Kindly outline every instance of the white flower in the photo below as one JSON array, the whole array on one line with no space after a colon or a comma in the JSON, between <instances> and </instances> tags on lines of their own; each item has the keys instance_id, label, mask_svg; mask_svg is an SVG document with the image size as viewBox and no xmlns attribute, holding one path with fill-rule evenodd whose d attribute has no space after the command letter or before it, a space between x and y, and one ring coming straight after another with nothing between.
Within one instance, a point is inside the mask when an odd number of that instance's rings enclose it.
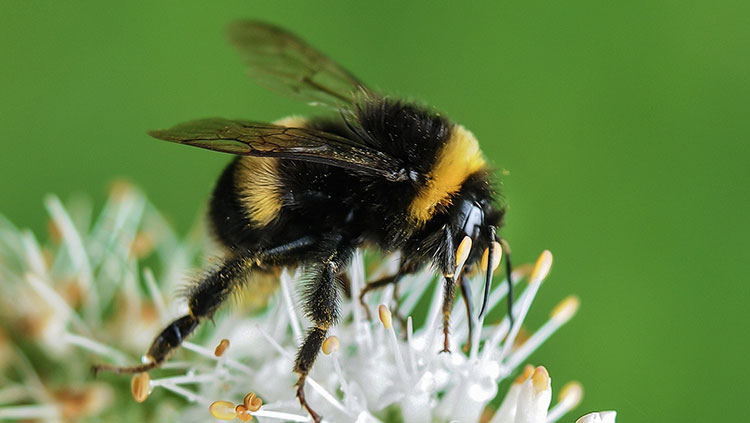
<instances>
[{"instance_id":1,"label":"white flower","mask_svg":"<svg viewBox=\"0 0 750 423\"><path fill-rule=\"evenodd\" d=\"M517 288L526 287L516 299L513 326L507 316L496 322L474 321L474 338L468 353L461 350L469 342L466 310L462 301L457 299L451 318L451 354L442 354L441 282L429 268L407 277L399 285L399 299L394 301L392 285L367 297L373 320L366 319L365 311L357 301L343 300L341 322L333 330L306 383L307 401L330 422L445 422L540 423L555 422L579 403L583 392L577 382L566 385L553 408L550 375L544 367L525 366L504 395L498 395L499 382L515 375L528 356L577 312L578 300L570 296L553 310L548 321L528 336L521 328L533 300L551 267L552 255L544 251L534 267L520 267L513 273ZM187 270L196 264L196 257L204 255L202 238L180 241L141 194L131 188L118 187L97 221L89 224L90 209L79 206L75 212L51 196L46 203L60 241L59 247L40 246L30 233L19 231L0 218L0 275L4 277L3 288L12 296L3 298L4 316L33 323L29 337L65 371L80 378L81 368L92 364L87 360L70 360L84 350L118 365L133 364L132 354L143 352L162 325L184 312L184 305L167 300L184 281ZM144 395L147 390L166 389L187 400L178 411L182 422L204 422L213 417L246 420L254 416L261 422L310 421L294 396L293 358L308 322L299 308L296 290L303 271L281 273L280 288L262 313L250 316L238 306L216 316L216 326L201 331L159 370L134 380L134 389L145 403L133 405L163 413L162 421L178 418ZM42 394L45 381L29 384L19 379L7 387L0 387L0 417L57 421L62 414L60 401ZM350 265L351 297L356 299L365 282L395 271L397 257L388 258L366 278L364 270L374 262L358 252ZM157 258L158 276L137 266L144 249ZM507 283L501 281L491 292L489 309L496 307L507 295ZM614 411L586 415L579 422L614 422ZM24 405L4 402L2 394L12 387L23 393ZM472 279L473 292L481 292L482 274ZM242 400L251 390L264 402ZM101 413L110 398L86 413ZM407 318L404 325L390 313L391 308ZM494 415L490 402L503 398ZM30 363L28 377L38 380Z\"/></svg>"},{"instance_id":2,"label":"white flower","mask_svg":"<svg viewBox=\"0 0 750 423\"><path fill-rule=\"evenodd\" d=\"M577 423L615 423L616 411L605 411L603 412L597 412L588 414L582 417L575 422Z\"/></svg>"}]
</instances>

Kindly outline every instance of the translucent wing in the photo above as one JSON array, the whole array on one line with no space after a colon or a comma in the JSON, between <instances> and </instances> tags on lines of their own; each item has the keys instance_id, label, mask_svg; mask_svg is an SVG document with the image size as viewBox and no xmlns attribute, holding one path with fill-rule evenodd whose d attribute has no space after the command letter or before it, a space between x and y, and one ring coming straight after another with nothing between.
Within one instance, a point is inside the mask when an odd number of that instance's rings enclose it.
<instances>
[{"instance_id":1,"label":"translucent wing","mask_svg":"<svg viewBox=\"0 0 750 423\"><path fill-rule=\"evenodd\" d=\"M228 29L230 40L237 48L249 66L249 75L261 84L273 90L305 102L338 108L351 105L358 95L371 93L357 78L320 52L294 35L283 29L267 23L255 21L239 21L230 25Z\"/></svg>"},{"instance_id":2,"label":"translucent wing","mask_svg":"<svg viewBox=\"0 0 750 423\"><path fill-rule=\"evenodd\" d=\"M383 177L390 181L402 181L407 179L406 171L400 161L387 154L346 138L318 130L302 128L292 128L248 121L212 118L186 122L169 129L150 131L150 135L159 139L237 155L246 155L266 157L275 157L321 163L352 170L360 173Z\"/></svg>"}]
</instances>

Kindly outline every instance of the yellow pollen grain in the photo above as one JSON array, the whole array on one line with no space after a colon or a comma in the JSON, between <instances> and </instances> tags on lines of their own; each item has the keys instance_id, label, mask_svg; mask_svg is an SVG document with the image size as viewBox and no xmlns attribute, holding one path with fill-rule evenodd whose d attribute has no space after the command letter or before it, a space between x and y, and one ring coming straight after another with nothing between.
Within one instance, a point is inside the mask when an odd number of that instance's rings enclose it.
<instances>
[{"instance_id":1,"label":"yellow pollen grain","mask_svg":"<svg viewBox=\"0 0 750 423\"><path fill-rule=\"evenodd\" d=\"M339 347L339 340L337 336L330 336L324 340L322 346L322 350L324 354L329 355L334 352L338 351Z\"/></svg>"},{"instance_id":2,"label":"yellow pollen grain","mask_svg":"<svg viewBox=\"0 0 750 423\"><path fill-rule=\"evenodd\" d=\"M571 381L564 385L561 390L558 396L558 401L563 402L570 403L569 408L575 408L582 401L583 395L583 390L582 386L579 382L575 381Z\"/></svg>"},{"instance_id":3,"label":"yellow pollen grain","mask_svg":"<svg viewBox=\"0 0 750 423\"><path fill-rule=\"evenodd\" d=\"M538 366L534 371L531 377L532 382L535 389L538 394L549 388L550 384L550 378L548 372L544 366Z\"/></svg>"},{"instance_id":4,"label":"yellow pollen grain","mask_svg":"<svg viewBox=\"0 0 750 423\"><path fill-rule=\"evenodd\" d=\"M50 219L47 224L47 228L49 235L51 241L56 244L60 243L62 239L62 232L57 224L54 220Z\"/></svg>"},{"instance_id":5,"label":"yellow pollen grain","mask_svg":"<svg viewBox=\"0 0 750 423\"><path fill-rule=\"evenodd\" d=\"M493 242L493 248L492 267L492 271L496 270L501 260L502 256L502 250L500 244L497 242ZM486 248L483 253L480 266L481 270L486 270L487 268L489 257L489 248Z\"/></svg>"},{"instance_id":6,"label":"yellow pollen grain","mask_svg":"<svg viewBox=\"0 0 750 423\"><path fill-rule=\"evenodd\" d=\"M145 258L153 252L155 245L155 241L153 235L147 232L138 232L132 242L130 249L131 254L137 258Z\"/></svg>"},{"instance_id":7,"label":"yellow pollen grain","mask_svg":"<svg viewBox=\"0 0 750 423\"><path fill-rule=\"evenodd\" d=\"M245 422L251 421L253 417L245 406L241 404L240 404L235 407L235 412L239 420Z\"/></svg>"},{"instance_id":8,"label":"yellow pollen grain","mask_svg":"<svg viewBox=\"0 0 750 423\"><path fill-rule=\"evenodd\" d=\"M580 301L578 297L574 296L568 296L558 304L554 307L550 315L551 318L559 322L563 322L567 321L575 315L580 305Z\"/></svg>"},{"instance_id":9,"label":"yellow pollen grain","mask_svg":"<svg viewBox=\"0 0 750 423\"><path fill-rule=\"evenodd\" d=\"M514 384L521 384L523 383L531 377L535 369L533 365L527 364L524 368L523 370L514 381Z\"/></svg>"},{"instance_id":10,"label":"yellow pollen grain","mask_svg":"<svg viewBox=\"0 0 750 423\"><path fill-rule=\"evenodd\" d=\"M132 377L131 382L131 393L136 402L140 403L145 401L149 395L150 385L150 377L147 372L143 372L137 374Z\"/></svg>"},{"instance_id":11,"label":"yellow pollen grain","mask_svg":"<svg viewBox=\"0 0 750 423\"><path fill-rule=\"evenodd\" d=\"M452 195L459 191L464 181L471 175L484 167L485 161L476 139L472 133L461 126L457 125L453 127L451 134L445 144L441 147L433 167L427 175L427 182L420 189L409 207L409 215L418 225L422 225L430 219L438 206L445 206L450 205Z\"/></svg>"},{"instance_id":12,"label":"yellow pollen grain","mask_svg":"<svg viewBox=\"0 0 750 423\"><path fill-rule=\"evenodd\" d=\"M519 329L519 330L514 341L513 346L514 348L518 348L524 344L532 336L526 327L522 325Z\"/></svg>"},{"instance_id":13,"label":"yellow pollen grain","mask_svg":"<svg viewBox=\"0 0 750 423\"><path fill-rule=\"evenodd\" d=\"M233 420L237 415L234 404L228 401L215 401L209 405L209 411L212 416L218 419L223 420Z\"/></svg>"},{"instance_id":14,"label":"yellow pollen grain","mask_svg":"<svg viewBox=\"0 0 750 423\"><path fill-rule=\"evenodd\" d=\"M459 245L456 251L456 265L460 265L465 262L468 257L471 250L472 244L472 240L470 236L465 236Z\"/></svg>"},{"instance_id":15,"label":"yellow pollen grain","mask_svg":"<svg viewBox=\"0 0 750 423\"><path fill-rule=\"evenodd\" d=\"M243 406L248 410L252 412L258 411L261 407L263 403L261 399L257 397L255 393L250 392L243 398Z\"/></svg>"},{"instance_id":16,"label":"yellow pollen grain","mask_svg":"<svg viewBox=\"0 0 750 423\"><path fill-rule=\"evenodd\" d=\"M229 347L231 342L227 339L222 339L215 349L214 354L217 357L221 357Z\"/></svg>"},{"instance_id":17,"label":"yellow pollen grain","mask_svg":"<svg viewBox=\"0 0 750 423\"><path fill-rule=\"evenodd\" d=\"M551 252L548 250L546 250L541 253L536 262L531 273L530 278L531 282L540 282L546 278L549 273L552 264L553 258Z\"/></svg>"},{"instance_id":18,"label":"yellow pollen grain","mask_svg":"<svg viewBox=\"0 0 750 423\"><path fill-rule=\"evenodd\" d=\"M392 314L388 308L385 304L381 304L378 309L379 315L380 320L385 328L385 329L390 330L392 327Z\"/></svg>"}]
</instances>

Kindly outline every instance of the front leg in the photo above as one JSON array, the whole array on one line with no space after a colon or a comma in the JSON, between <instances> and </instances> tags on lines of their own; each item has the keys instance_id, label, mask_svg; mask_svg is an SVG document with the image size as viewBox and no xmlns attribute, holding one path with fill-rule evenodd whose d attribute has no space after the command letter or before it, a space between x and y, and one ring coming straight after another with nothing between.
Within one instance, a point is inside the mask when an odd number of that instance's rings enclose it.
<instances>
[{"instance_id":1,"label":"front leg","mask_svg":"<svg viewBox=\"0 0 750 423\"><path fill-rule=\"evenodd\" d=\"M336 280L338 275L347 265L353 249L347 248L345 252L340 250L330 255L323 263L316 267L313 279L306 288L304 294L304 309L308 318L312 321L313 325L308 331L302 344L299 348L295 361L294 370L299 376L296 394L300 403L308 412L316 423L321 421L321 416L314 411L306 400L304 389L306 378L310 371L325 339L329 328L336 323L339 317L339 294Z\"/></svg>"},{"instance_id":2,"label":"front leg","mask_svg":"<svg viewBox=\"0 0 750 423\"><path fill-rule=\"evenodd\" d=\"M468 326L468 340L463 349L465 353L469 352L471 348L473 340L473 325L474 321L472 292L469 279L465 271L461 273L460 280L460 286L462 294L462 297L466 310Z\"/></svg>"},{"instance_id":3,"label":"front leg","mask_svg":"<svg viewBox=\"0 0 750 423\"><path fill-rule=\"evenodd\" d=\"M450 353L450 344L449 340L450 324L450 317L455 295L455 278L451 275L445 275L444 292L442 309L443 315L443 325L444 343L442 352Z\"/></svg>"}]
</instances>

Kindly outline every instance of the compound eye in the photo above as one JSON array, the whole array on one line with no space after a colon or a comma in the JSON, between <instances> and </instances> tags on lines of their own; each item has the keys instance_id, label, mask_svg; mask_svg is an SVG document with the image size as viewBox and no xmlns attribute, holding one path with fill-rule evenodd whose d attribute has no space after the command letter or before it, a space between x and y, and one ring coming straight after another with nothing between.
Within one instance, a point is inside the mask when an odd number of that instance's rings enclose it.
<instances>
[{"instance_id":1,"label":"compound eye","mask_svg":"<svg viewBox=\"0 0 750 423\"><path fill-rule=\"evenodd\" d=\"M467 214L464 222L463 229L464 233L474 239L476 239L479 237L484 220L484 213L481 207L477 203L473 203Z\"/></svg>"}]
</instances>

